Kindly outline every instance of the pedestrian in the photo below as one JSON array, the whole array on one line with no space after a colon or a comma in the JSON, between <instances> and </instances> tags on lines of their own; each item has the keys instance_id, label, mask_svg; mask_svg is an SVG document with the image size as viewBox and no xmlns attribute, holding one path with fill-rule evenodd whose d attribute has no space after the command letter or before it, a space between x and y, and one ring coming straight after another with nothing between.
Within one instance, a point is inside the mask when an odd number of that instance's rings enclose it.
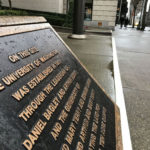
<instances>
[{"instance_id":1,"label":"pedestrian","mask_svg":"<svg viewBox=\"0 0 150 150\"><path fill-rule=\"evenodd\" d=\"M124 23L124 19L125 21L124 15L121 15L120 20L120 27L121 29Z\"/></svg>"},{"instance_id":2,"label":"pedestrian","mask_svg":"<svg viewBox=\"0 0 150 150\"><path fill-rule=\"evenodd\" d=\"M129 23L128 17L127 17L124 22L124 23L125 29Z\"/></svg>"}]
</instances>

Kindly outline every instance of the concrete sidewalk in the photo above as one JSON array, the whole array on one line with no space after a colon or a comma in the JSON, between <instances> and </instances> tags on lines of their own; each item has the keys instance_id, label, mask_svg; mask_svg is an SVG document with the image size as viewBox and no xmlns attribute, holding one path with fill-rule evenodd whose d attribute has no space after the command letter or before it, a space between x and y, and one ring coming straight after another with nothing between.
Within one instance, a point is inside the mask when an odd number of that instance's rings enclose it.
<instances>
[{"instance_id":1,"label":"concrete sidewalk","mask_svg":"<svg viewBox=\"0 0 150 150\"><path fill-rule=\"evenodd\" d=\"M66 43L72 50L86 67L90 73L94 76L110 97L114 100L115 100L115 96L114 81L112 70L114 69L112 68L113 64L112 61L113 61L112 42L111 36L104 36L99 34L99 35L93 33L93 34L88 35L87 39L83 40L68 39L68 33L59 32L59 34Z\"/></svg>"},{"instance_id":2,"label":"concrete sidewalk","mask_svg":"<svg viewBox=\"0 0 150 150\"><path fill-rule=\"evenodd\" d=\"M145 32L138 31L134 29L128 28L130 29L122 29L116 28L116 30L113 34L115 38L116 42L117 49L120 69L123 86L123 88L125 99L129 124L131 135L132 142L133 146L133 150L150 150L150 45L150 33L148 30Z\"/></svg>"}]
</instances>

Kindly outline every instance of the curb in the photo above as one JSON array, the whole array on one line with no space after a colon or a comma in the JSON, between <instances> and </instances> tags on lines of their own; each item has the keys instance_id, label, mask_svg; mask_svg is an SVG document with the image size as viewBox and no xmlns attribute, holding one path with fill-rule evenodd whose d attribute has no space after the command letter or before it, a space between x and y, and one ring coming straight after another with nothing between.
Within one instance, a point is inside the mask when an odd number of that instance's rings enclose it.
<instances>
[{"instance_id":1,"label":"curb","mask_svg":"<svg viewBox=\"0 0 150 150\"><path fill-rule=\"evenodd\" d=\"M101 29L101 31L93 30L85 30L85 33L88 34L94 34L105 35L112 36L112 30L108 30L108 31ZM60 26L52 25L53 28L58 31L63 31L64 33L64 31L68 33L72 33L72 28L64 27Z\"/></svg>"},{"instance_id":2,"label":"curb","mask_svg":"<svg viewBox=\"0 0 150 150\"><path fill-rule=\"evenodd\" d=\"M72 28L65 27L53 25L52 26L58 33L60 31L61 33L61 31L69 33L72 33Z\"/></svg>"},{"instance_id":3,"label":"curb","mask_svg":"<svg viewBox=\"0 0 150 150\"><path fill-rule=\"evenodd\" d=\"M116 95L116 104L119 106L120 110L121 124L122 140L123 146L123 150L132 150L132 146L130 133L128 121L126 109L124 97L122 84L121 79L119 65L118 61L116 45L114 36L113 38L112 36L112 40L113 56L114 72L115 85Z\"/></svg>"},{"instance_id":4,"label":"curb","mask_svg":"<svg viewBox=\"0 0 150 150\"><path fill-rule=\"evenodd\" d=\"M112 30L105 31L101 31L91 30L85 30L86 33L92 33L96 34L105 35L112 36Z\"/></svg>"}]
</instances>

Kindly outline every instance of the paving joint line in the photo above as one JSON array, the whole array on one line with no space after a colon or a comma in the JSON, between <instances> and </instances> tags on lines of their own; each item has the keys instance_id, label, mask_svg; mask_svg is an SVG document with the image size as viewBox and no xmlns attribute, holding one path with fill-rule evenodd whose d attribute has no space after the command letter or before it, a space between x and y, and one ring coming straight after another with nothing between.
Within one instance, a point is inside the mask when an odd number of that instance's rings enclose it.
<instances>
[{"instance_id":1,"label":"paving joint line","mask_svg":"<svg viewBox=\"0 0 150 150\"><path fill-rule=\"evenodd\" d=\"M123 89L128 89L138 91L140 91L143 92L141 91L146 92L150 92L149 90L136 89L131 87L123 87Z\"/></svg>"}]
</instances>

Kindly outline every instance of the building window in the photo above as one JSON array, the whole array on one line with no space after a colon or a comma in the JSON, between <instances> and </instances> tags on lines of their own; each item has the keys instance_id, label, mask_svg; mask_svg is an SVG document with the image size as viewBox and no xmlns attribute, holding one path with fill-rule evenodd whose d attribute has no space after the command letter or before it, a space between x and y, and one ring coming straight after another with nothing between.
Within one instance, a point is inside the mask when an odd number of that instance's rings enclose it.
<instances>
[{"instance_id":1,"label":"building window","mask_svg":"<svg viewBox=\"0 0 150 150\"><path fill-rule=\"evenodd\" d=\"M86 0L85 7L85 20L90 21L92 20L92 12L93 4L93 0Z\"/></svg>"}]
</instances>

